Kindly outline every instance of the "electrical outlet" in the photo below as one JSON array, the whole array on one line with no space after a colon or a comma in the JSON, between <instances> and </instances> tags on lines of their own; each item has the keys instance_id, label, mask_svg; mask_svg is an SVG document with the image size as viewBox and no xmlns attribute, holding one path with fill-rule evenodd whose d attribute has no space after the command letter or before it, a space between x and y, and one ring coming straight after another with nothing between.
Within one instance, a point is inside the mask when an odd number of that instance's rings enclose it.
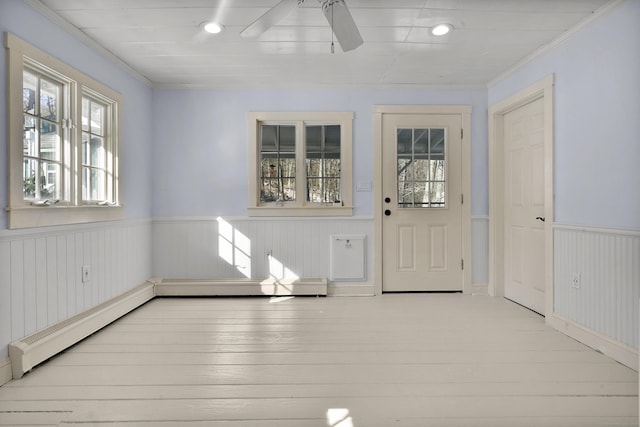
<instances>
[{"instance_id":1,"label":"electrical outlet","mask_svg":"<svg viewBox=\"0 0 640 427\"><path fill-rule=\"evenodd\" d=\"M89 264L84 266L82 266L82 283L85 283L90 282L91 278L91 272Z\"/></svg>"},{"instance_id":2,"label":"electrical outlet","mask_svg":"<svg viewBox=\"0 0 640 427\"><path fill-rule=\"evenodd\" d=\"M572 278L572 285L571 283L572 288L576 289L580 288L581 284L581 277L579 273L573 273Z\"/></svg>"}]
</instances>

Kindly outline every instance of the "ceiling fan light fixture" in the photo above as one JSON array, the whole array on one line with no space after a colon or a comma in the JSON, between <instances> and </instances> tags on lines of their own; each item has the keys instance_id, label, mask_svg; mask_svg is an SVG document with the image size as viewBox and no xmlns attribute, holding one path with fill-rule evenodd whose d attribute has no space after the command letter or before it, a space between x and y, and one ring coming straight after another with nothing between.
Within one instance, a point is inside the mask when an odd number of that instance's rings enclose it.
<instances>
[{"instance_id":1,"label":"ceiling fan light fixture","mask_svg":"<svg viewBox=\"0 0 640 427\"><path fill-rule=\"evenodd\" d=\"M450 24L441 24L434 26L430 31L432 35L437 36L442 36L448 34L453 28L454 27Z\"/></svg>"},{"instance_id":2,"label":"ceiling fan light fixture","mask_svg":"<svg viewBox=\"0 0 640 427\"><path fill-rule=\"evenodd\" d=\"M208 33L213 34L217 34L221 33L224 29L223 25L216 22L205 22L200 26Z\"/></svg>"}]
</instances>

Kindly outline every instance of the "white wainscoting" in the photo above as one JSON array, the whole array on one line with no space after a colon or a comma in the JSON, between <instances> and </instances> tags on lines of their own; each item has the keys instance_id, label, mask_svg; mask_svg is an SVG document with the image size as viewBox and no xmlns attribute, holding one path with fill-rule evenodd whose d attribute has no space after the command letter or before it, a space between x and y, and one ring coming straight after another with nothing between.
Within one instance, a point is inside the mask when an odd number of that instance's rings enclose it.
<instances>
[{"instance_id":1,"label":"white wainscoting","mask_svg":"<svg viewBox=\"0 0 640 427\"><path fill-rule=\"evenodd\" d=\"M555 326L565 324L560 329L570 334L572 329L575 335L584 335L592 332L593 337L589 345L594 346L625 364L633 364L632 368L637 369L637 354L639 337L638 322L639 313L638 302L640 295L640 231L564 225L554 225L554 306Z\"/></svg>"},{"instance_id":2,"label":"white wainscoting","mask_svg":"<svg viewBox=\"0 0 640 427\"><path fill-rule=\"evenodd\" d=\"M0 361L8 356L7 345L11 342L22 338L90 309L143 283L151 276L151 221L147 219L85 224L74 226L48 227L20 230L0 230ZM90 266L90 281L82 283L82 266Z\"/></svg>"},{"instance_id":3,"label":"white wainscoting","mask_svg":"<svg viewBox=\"0 0 640 427\"><path fill-rule=\"evenodd\" d=\"M372 293L372 262L373 220L356 218L304 218L194 217L181 218L157 218L153 220L153 271L155 276L171 279L206 279L253 278L258 279L272 277L328 278L330 274L330 235L359 234L366 236L365 261L366 279L358 283L351 282L345 283L334 282L331 286L349 287L355 292Z\"/></svg>"}]
</instances>

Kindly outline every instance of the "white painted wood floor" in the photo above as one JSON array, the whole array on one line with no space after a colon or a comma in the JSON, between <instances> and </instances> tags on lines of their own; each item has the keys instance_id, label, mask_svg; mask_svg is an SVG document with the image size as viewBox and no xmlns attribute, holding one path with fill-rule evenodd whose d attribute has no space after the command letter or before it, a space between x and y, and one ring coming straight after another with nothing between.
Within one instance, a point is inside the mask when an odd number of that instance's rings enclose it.
<instances>
[{"instance_id":1,"label":"white painted wood floor","mask_svg":"<svg viewBox=\"0 0 640 427\"><path fill-rule=\"evenodd\" d=\"M215 426L302 427L319 426L345 427L410 426L638 426L638 373L545 326L543 318L504 299L453 294L407 294L365 298L305 298L283 299L253 298L176 298L156 299L19 379L0 388L0 425Z\"/></svg>"}]
</instances>

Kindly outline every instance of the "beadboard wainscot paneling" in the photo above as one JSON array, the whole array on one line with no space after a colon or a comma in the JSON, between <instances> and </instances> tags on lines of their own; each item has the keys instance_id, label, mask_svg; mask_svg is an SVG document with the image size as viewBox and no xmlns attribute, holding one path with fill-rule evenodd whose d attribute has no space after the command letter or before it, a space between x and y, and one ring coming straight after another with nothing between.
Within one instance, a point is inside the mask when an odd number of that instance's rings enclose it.
<instances>
[{"instance_id":1,"label":"beadboard wainscot paneling","mask_svg":"<svg viewBox=\"0 0 640 427\"><path fill-rule=\"evenodd\" d=\"M150 219L143 219L54 227L47 227L18 230L0 230L0 362L8 357L8 344L90 309L143 283L151 276L151 250L152 228ZM82 283L82 268L86 265L90 266L91 281Z\"/></svg>"},{"instance_id":2,"label":"beadboard wainscot paneling","mask_svg":"<svg viewBox=\"0 0 640 427\"><path fill-rule=\"evenodd\" d=\"M167 279L241 279L248 278L259 279L290 274L294 274L301 278L328 278L330 274L330 235L359 234L366 236L365 259L366 280L359 282L334 282L330 284L329 295L369 295L373 293L372 272L373 218L261 218L239 217L188 217L184 218L154 218L153 223L153 271L155 276ZM277 267L279 271L272 271L272 265Z\"/></svg>"},{"instance_id":3,"label":"beadboard wainscot paneling","mask_svg":"<svg viewBox=\"0 0 640 427\"><path fill-rule=\"evenodd\" d=\"M554 313L551 323L556 327L634 369L638 369L639 315L638 301L640 296L640 231L555 224L554 229Z\"/></svg>"}]
</instances>

